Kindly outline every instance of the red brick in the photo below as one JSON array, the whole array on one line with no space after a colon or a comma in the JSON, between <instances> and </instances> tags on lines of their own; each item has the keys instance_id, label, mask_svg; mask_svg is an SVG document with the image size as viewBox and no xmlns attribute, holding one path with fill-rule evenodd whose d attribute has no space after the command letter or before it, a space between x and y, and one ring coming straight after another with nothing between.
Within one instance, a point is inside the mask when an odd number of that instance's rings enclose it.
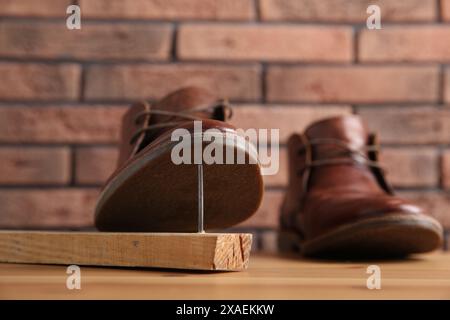
<instances>
[{"instance_id":1,"label":"red brick","mask_svg":"<svg viewBox=\"0 0 450 320\"><path fill-rule=\"evenodd\" d=\"M217 0L173 0L169 1L151 0L80 0L80 4L84 17L91 18L109 18L132 19L178 20L186 20L190 19L197 20L246 20L253 19L255 15L253 0L229 0L225 1Z\"/></svg>"},{"instance_id":2,"label":"red brick","mask_svg":"<svg viewBox=\"0 0 450 320\"><path fill-rule=\"evenodd\" d=\"M233 111L233 117L230 122L237 127L244 129L254 128L257 129L279 129L280 141L284 144L291 134L301 132L311 123L324 118L343 115L352 113L350 106L297 106L293 105L287 106L278 106L274 105L270 106L252 105L237 105Z\"/></svg>"},{"instance_id":3,"label":"red brick","mask_svg":"<svg viewBox=\"0 0 450 320\"><path fill-rule=\"evenodd\" d=\"M123 60L132 59L168 59L171 48L172 27L165 24L137 24L125 23L103 24L83 23L81 30L73 31L66 28L65 24L58 22L20 22L5 21L0 24L0 56L7 57L64 59L119 59Z\"/></svg>"},{"instance_id":4,"label":"red brick","mask_svg":"<svg viewBox=\"0 0 450 320\"><path fill-rule=\"evenodd\" d=\"M383 148L381 152L381 164L385 166L387 180L395 187L437 187L439 183L438 152L433 148Z\"/></svg>"},{"instance_id":5,"label":"red brick","mask_svg":"<svg viewBox=\"0 0 450 320\"><path fill-rule=\"evenodd\" d=\"M319 67L303 66L299 67L283 66L275 66L268 69L267 81L268 101L291 102L299 101L310 102L355 103L417 102L434 102L438 100L438 69L434 67L392 66L385 66Z\"/></svg>"},{"instance_id":6,"label":"red brick","mask_svg":"<svg viewBox=\"0 0 450 320\"><path fill-rule=\"evenodd\" d=\"M232 99L241 100L258 100L261 94L260 83L260 70L257 65L240 66L199 65L189 64L156 65L137 64L129 65L103 66L95 66L88 68L86 78L86 88L85 98L92 100L116 100L157 99L182 86L193 85L203 87L217 93L218 95Z\"/></svg>"},{"instance_id":7,"label":"red brick","mask_svg":"<svg viewBox=\"0 0 450 320\"><path fill-rule=\"evenodd\" d=\"M23 0L19 1L15 0L0 0L0 16L30 17L66 17L66 8L74 2L70 0L41 0L37 1L29 0Z\"/></svg>"},{"instance_id":8,"label":"red brick","mask_svg":"<svg viewBox=\"0 0 450 320\"><path fill-rule=\"evenodd\" d=\"M7 79L7 81L3 81L0 87L0 100L75 100L78 98L80 78L80 67L74 64L62 64L56 65L36 64L24 63L26 64L10 63L0 63L0 73L3 79Z\"/></svg>"},{"instance_id":9,"label":"red brick","mask_svg":"<svg viewBox=\"0 0 450 320\"><path fill-rule=\"evenodd\" d=\"M51 143L98 143L117 142L120 130L120 121L124 111L124 107L94 106L72 106L58 107L54 106L38 107L28 107L17 106L13 107L0 107L0 142L28 142Z\"/></svg>"},{"instance_id":10,"label":"red brick","mask_svg":"<svg viewBox=\"0 0 450 320\"><path fill-rule=\"evenodd\" d=\"M442 155L441 160L442 183L442 185L446 190L450 189L450 150L445 150Z\"/></svg>"},{"instance_id":11,"label":"red brick","mask_svg":"<svg viewBox=\"0 0 450 320\"><path fill-rule=\"evenodd\" d=\"M450 68L446 68L444 72L444 100L446 103L450 103Z\"/></svg>"},{"instance_id":12,"label":"red brick","mask_svg":"<svg viewBox=\"0 0 450 320\"><path fill-rule=\"evenodd\" d=\"M65 147L52 148L50 147L0 147L0 159L2 159L0 169L0 185L14 185L31 184L35 185L44 184L67 184L70 180L70 150Z\"/></svg>"},{"instance_id":13,"label":"red brick","mask_svg":"<svg viewBox=\"0 0 450 320\"><path fill-rule=\"evenodd\" d=\"M440 0L441 6L441 11L442 19L445 21L449 21L450 19L450 1L448 0Z\"/></svg>"},{"instance_id":14,"label":"red brick","mask_svg":"<svg viewBox=\"0 0 450 320\"><path fill-rule=\"evenodd\" d=\"M359 59L362 61L372 61L381 62L386 61L405 62L409 61L418 62L445 62L450 61L450 43L447 41L450 37L450 28L446 26L399 26L397 27L390 27L383 30L365 30L361 31L359 43Z\"/></svg>"},{"instance_id":15,"label":"red brick","mask_svg":"<svg viewBox=\"0 0 450 320\"><path fill-rule=\"evenodd\" d=\"M427 191L421 192L415 191L417 192L400 192L399 194L404 197L413 201L418 205L419 205L429 214L439 220L446 229L450 229L450 216L448 213L448 209L450 205L450 194L443 192L437 192Z\"/></svg>"},{"instance_id":16,"label":"red brick","mask_svg":"<svg viewBox=\"0 0 450 320\"><path fill-rule=\"evenodd\" d=\"M93 105L73 106L59 107L55 106L33 107L17 106L0 108L0 142L31 142L104 143L117 142L120 129L120 120L126 108L120 107ZM237 126L246 129L251 128L280 129L280 141L285 141L292 133L301 131L311 122L327 117L348 114L352 111L349 106L310 106L275 106L237 105L234 112L234 116L231 122Z\"/></svg>"},{"instance_id":17,"label":"red brick","mask_svg":"<svg viewBox=\"0 0 450 320\"><path fill-rule=\"evenodd\" d=\"M350 2L345 0L260 0L261 15L263 20L300 21L342 22L364 22L368 19L367 9L369 5L375 4L380 6L382 17L382 22L387 21L434 21L437 15L435 1L433 0L404 0L400 1L384 0L372 1L374 0L354 0Z\"/></svg>"},{"instance_id":18,"label":"red brick","mask_svg":"<svg viewBox=\"0 0 450 320\"><path fill-rule=\"evenodd\" d=\"M76 173L76 183L81 184L89 184L100 185L104 183L115 170L117 166L118 148L110 147L81 147L76 149L75 167Z\"/></svg>"},{"instance_id":19,"label":"red brick","mask_svg":"<svg viewBox=\"0 0 450 320\"><path fill-rule=\"evenodd\" d=\"M19 229L36 228L40 229L53 228L74 228L89 227L93 226L94 211L97 195L97 191L93 189L58 189L38 190L35 189L31 190L0 190L0 201L2 214L0 216L0 228L10 228Z\"/></svg>"},{"instance_id":20,"label":"red brick","mask_svg":"<svg viewBox=\"0 0 450 320\"><path fill-rule=\"evenodd\" d=\"M401 143L418 144L445 143L450 141L450 115L449 111L430 107L374 107L360 108L358 112L368 123L370 128L379 134L382 143Z\"/></svg>"},{"instance_id":21,"label":"red brick","mask_svg":"<svg viewBox=\"0 0 450 320\"><path fill-rule=\"evenodd\" d=\"M257 212L251 217L247 220L239 225L240 227L257 228L277 228L279 223L279 212L282 201L283 200L284 192L280 191L266 191L261 205Z\"/></svg>"},{"instance_id":22,"label":"red brick","mask_svg":"<svg viewBox=\"0 0 450 320\"><path fill-rule=\"evenodd\" d=\"M325 27L280 25L261 25L189 24L181 27L178 36L178 54L181 59L202 60L254 60L277 61L340 62L350 62L353 57L352 29L348 27Z\"/></svg>"}]
</instances>

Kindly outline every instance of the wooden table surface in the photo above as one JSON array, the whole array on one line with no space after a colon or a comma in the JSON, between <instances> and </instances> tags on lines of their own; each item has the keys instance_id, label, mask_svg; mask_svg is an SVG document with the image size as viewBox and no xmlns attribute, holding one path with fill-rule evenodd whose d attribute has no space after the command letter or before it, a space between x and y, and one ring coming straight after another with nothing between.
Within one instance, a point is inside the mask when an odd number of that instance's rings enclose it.
<instances>
[{"instance_id":1,"label":"wooden table surface","mask_svg":"<svg viewBox=\"0 0 450 320\"><path fill-rule=\"evenodd\" d=\"M69 290L66 286L66 266L48 265L0 264L0 299L7 299L232 299L410 299L450 299L450 253L436 253L428 255L416 256L407 260L344 262L307 260L295 257L252 255L249 269L243 272L186 272L162 270L141 269L81 267L81 290ZM366 273L368 265L378 265L381 269L381 290L369 290L365 284L370 275Z\"/></svg>"}]
</instances>

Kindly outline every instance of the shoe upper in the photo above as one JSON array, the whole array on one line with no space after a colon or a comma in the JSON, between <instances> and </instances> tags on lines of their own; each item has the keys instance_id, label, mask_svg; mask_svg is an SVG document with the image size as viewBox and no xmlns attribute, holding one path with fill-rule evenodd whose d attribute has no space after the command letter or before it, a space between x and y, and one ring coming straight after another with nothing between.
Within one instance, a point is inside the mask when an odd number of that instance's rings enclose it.
<instances>
[{"instance_id":1,"label":"shoe upper","mask_svg":"<svg viewBox=\"0 0 450 320\"><path fill-rule=\"evenodd\" d=\"M168 132L179 126L188 125L195 120L202 120L205 126L224 126L231 127L223 122L227 120L227 112L228 106L226 100L220 100L214 95L208 91L197 87L185 87L170 94L153 104L145 101L136 103L132 105L122 118L122 127L119 151L118 167L120 167L128 160L133 157L147 146L156 140L163 134Z\"/></svg>"},{"instance_id":2,"label":"shoe upper","mask_svg":"<svg viewBox=\"0 0 450 320\"><path fill-rule=\"evenodd\" d=\"M366 125L358 116L353 115L326 119L313 124L302 134L295 134L288 140L289 164L289 185L281 210L281 228L294 229L305 239L311 239L345 224L382 215L394 214L419 214L423 211L415 205L394 195L392 189L385 179L383 170L380 166L378 159L378 147L375 135L369 133Z\"/></svg>"}]
</instances>

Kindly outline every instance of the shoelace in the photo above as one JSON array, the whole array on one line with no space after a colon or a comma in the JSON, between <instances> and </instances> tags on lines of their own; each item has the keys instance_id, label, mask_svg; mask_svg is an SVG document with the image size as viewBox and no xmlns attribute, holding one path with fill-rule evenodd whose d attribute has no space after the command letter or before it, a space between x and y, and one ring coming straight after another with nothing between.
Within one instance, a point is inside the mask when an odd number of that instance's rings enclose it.
<instances>
[{"instance_id":1,"label":"shoelace","mask_svg":"<svg viewBox=\"0 0 450 320\"><path fill-rule=\"evenodd\" d=\"M133 122L137 125L140 124L140 119L145 116L153 114L183 118L189 120L204 120L199 116L192 115L193 113L200 112L213 112L219 107L223 107L225 111L225 120L231 119L233 113L232 109L227 100L222 100L217 103L212 105L202 106L183 112L178 112L156 109L152 109L148 111L143 111L137 114ZM159 123L145 126L136 130L129 142L132 145L143 132L146 132L161 128L174 126L179 124L179 121L169 121L167 122Z\"/></svg>"},{"instance_id":2,"label":"shoelace","mask_svg":"<svg viewBox=\"0 0 450 320\"><path fill-rule=\"evenodd\" d=\"M345 142L341 140L332 138L322 139L314 139L308 140L306 137L302 136L304 146L299 151L299 155L307 151L305 167L300 170L299 175L302 175L304 171L310 168L324 165L347 164L352 164L356 163L360 164L364 164L370 167L377 168L384 171L382 167L375 161L369 159L367 152L374 151L379 151L378 147L373 145L360 147L356 149L351 147ZM313 160L312 157L311 148L316 145L335 145L345 150L339 152L331 152L324 155L325 159Z\"/></svg>"}]
</instances>

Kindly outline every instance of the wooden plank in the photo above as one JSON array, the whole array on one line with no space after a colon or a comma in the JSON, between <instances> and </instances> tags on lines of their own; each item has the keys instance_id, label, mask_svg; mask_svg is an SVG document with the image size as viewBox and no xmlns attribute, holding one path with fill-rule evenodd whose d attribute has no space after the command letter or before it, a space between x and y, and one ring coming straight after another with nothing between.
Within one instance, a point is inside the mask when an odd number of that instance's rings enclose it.
<instances>
[{"instance_id":1,"label":"wooden plank","mask_svg":"<svg viewBox=\"0 0 450 320\"><path fill-rule=\"evenodd\" d=\"M114 268L99 268L81 267L81 290L69 290L66 286L67 279L66 266L7 264L0 264L0 299L192 299L450 299L450 253L434 253L425 255L414 256L408 259L379 261L374 260L346 262L304 259L300 257L268 256L253 255L248 270L240 272L229 272L207 273L177 270ZM381 289L367 289L367 279L371 274L367 274L367 267L374 264L379 266L381 271Z\"/></svg>"},{"instance_id":2,"label":"wooden plank","mask_svg":"<svg viewBox=\"0 0 450 320\"><path fill-rule=\"evenodd\" d=\"M0 262L50 264L109 266L142 267L151 267L200 270L234 271L246 269L248 265L252 238L251 234L211 233L196 234L192 233L118 233L96 232L58 232L36 231L0 231Z\"/></svg>"}]
</instances>

